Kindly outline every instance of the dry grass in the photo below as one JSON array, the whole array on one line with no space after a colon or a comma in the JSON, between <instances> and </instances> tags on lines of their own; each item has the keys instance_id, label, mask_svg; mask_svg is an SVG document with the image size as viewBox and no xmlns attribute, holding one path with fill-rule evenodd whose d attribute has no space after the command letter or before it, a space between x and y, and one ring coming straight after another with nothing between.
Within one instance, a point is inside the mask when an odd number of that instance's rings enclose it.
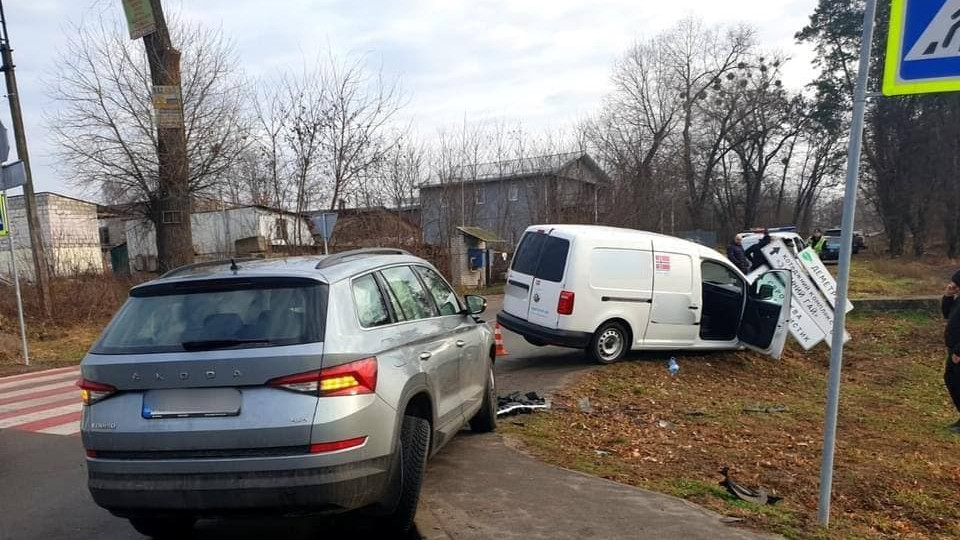
<instances>
[{"instance_id":1,"label":"dry grass","mask_svg":"<svg viewBox=\"0 0 960 540\"><path fill-rule=\"evenodd\" d=\"M662 355L636 359L583 376L556 399L555 411L524 419L522 426L505 423L505 430L545 461L691 500L726 514L744 518L747 526L801 539L826 538L960 538L960 510L954 499L960 487L960 439L943 428L956 418L942 385L944 354L940 338L942 323L926 314L901 316L853 317L849 326L854 337L846 354L839 426L832 528L826 532L815 525L828 351L822 346L808 353L792 348L779 363L747 352L678 357L681 372L673 379L665 369ZM730 466L734 477L749 485L763 485L786 497L779 505L759 507L731 498L717 485L723 465ZM754 413L743 410L757 406L784 405L788 410L778 413ZM595 410L592 414L578 412L578 399L588 397Z\"/></svg>"},{"instance_id":2,"label":"dry grass","mask_svg":"<svg viewBox=\"0 0 960 540\"><path fill-rule=\"evenodd\" d=\"M945 258L927 257L920 259L893 259L869 255L855 257L851 266L850 297L855 298L921 296L936 295L941 294L944 286L956 270L960 268L960 264ZM836 266L831 268L836 273Z\"/></svg>"}]
</instances>

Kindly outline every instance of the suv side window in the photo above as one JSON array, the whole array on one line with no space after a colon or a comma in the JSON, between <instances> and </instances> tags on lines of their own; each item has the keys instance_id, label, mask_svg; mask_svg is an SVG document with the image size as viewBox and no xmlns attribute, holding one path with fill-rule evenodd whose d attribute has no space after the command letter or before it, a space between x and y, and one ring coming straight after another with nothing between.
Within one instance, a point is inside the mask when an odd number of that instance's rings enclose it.
<instances>
[{"instance_id":1,"label":"suv side window","mask_svg":"<svg viewBox=\"0 0 960 540\"><path fill-rule=\"evenodd\" d=\"M382 270L381 274L384 278L389 288L396 297L402 312L402 318L399 313L397 317L406 320L411 320L427 318L435 316L434 308L430 298L411 268L406 266L401 266Z\"/></svg>"},{"instance_id":2,"label":"suv side window","mask_svg":"<svg viewBox=\"0 0 960 540\"><path fill-rule=\"evenodd\" d=\"M354 298L361 325L366 328L380 326L391 323L390 315L379 287L373 274L369 274L354 280L352 285Z\"/></svg>"},{"instance_id":3,"label":"suv side window","mask_svg":"<svg viewBox=\"0 0 960 540\"><path fill-rule=\"evenodd\" d=\"M457 296L445 281L437 273L430 269L422 266L417 266L416 269L436 303L441 316L454 315L461 311L460 303Z\"/></svg>"}]
</instances>

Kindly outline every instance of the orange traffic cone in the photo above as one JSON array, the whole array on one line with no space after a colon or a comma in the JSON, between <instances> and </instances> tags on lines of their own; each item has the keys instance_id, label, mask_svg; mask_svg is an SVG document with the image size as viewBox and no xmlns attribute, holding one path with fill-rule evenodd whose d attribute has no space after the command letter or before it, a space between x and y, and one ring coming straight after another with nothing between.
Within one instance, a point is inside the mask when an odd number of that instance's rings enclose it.
<instances>
[{"instance_id":1,"label":"orange traffic cone","mask_svg":"<svg viewBox=\"0 0 960 540\"><path fill-rule=\"evenodd\" d=\"M509 354L504 344L501 329L499 323L496 323L495 326L494 333L496 349L495 353L497 357L504 356Z\"/></svg>"}]
</instances>

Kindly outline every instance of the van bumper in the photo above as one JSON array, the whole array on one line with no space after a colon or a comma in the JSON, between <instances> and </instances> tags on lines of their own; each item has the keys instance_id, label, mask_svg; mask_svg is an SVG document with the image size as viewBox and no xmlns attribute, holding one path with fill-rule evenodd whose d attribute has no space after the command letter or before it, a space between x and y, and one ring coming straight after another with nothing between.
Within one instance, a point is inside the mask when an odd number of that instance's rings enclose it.
<instances>
[{"instance_id":1,"label":"van bumper","mask_svg":"<svg viewBox=\"0 0 960 540\"><path fill-rule=\"evenodd\" d=\"M565 347L582 349L587 347L593 337L591 333L553 329L534 324L507 313L502 312L497 315L497 322L506 329L523 336L547 344Z\"/></svg>"}]
</instances>

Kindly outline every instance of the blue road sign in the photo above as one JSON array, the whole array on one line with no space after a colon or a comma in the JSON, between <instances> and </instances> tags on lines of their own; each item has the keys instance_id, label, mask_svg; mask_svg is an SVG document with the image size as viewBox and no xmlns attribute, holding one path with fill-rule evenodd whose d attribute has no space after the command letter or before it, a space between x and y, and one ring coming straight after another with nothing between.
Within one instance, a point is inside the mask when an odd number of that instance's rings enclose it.
<instances>
[{"instance_id":1,"label":"blue road sign","mask_svg":"<svg viewBox=\"0 0 960 540\"><path fill-rule=\"evenodd\" d=\"M888 95L897 95L954 91L960 90L960 0L892 0L883 85L883 94Z\"/></svg>"}]
</instances>

